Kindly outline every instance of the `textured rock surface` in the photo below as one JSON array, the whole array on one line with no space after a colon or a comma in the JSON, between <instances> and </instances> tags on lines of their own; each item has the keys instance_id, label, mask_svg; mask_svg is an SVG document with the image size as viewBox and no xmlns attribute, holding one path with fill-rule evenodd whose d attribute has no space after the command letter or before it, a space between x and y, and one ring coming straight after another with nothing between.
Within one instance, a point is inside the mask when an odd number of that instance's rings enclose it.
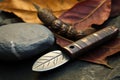
<instances>
[{"instance_id":1,"label":"textured rock surface","mask_svg":"<svg viewBox=\"0 0 120 80\"><path fill-rule=\"evenodd\" d=\"M52 71L47 72L43 73L39 73L39 79L42 80L120 80L120 55L116 55L116 56L110 58L109 61L110 65L114 68L112 69L110 69L104 66L100 65L94 64L87 62L76 60L77 61L70 62L67 64L63 66Z\"/></svg>"},{"instance_id":2,"label":"textured rock surface","mask_svg":"<svg viewBox=\"0 0 120 80\"><path fill-rule=\"evenodd\" d=\"M54 37L52 33L45 27L41 25L36 24L20 23L15 23L17 24L13 24L5 25L0 27L0 59L7 60L12 60L28 58L33 56L39 54L47 49L52 45L53 45L54 41Z\"/></svg>"}]
</instances>

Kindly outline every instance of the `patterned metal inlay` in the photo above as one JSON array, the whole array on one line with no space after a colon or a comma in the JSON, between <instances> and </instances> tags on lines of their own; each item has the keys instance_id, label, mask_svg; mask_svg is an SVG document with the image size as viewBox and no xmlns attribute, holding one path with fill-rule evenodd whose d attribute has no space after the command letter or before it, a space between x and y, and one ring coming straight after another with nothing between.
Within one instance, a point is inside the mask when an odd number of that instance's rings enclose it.
<instances>
[{"instance_id":1,"label":"patterned metal inlay","mask_svg":"<svg viewBox=\"0 0 120 80\"><path fill-rule=\"evenodd\" d=\"M92 44L100 40L101 40L106 37L112 34L116 31L115 27L108 27L106 28L101 30L86 37L80 40L79 40L76 42L74 43L80 44L78 45L83 47L83 48Z\"/></svg>"}]
</instances>

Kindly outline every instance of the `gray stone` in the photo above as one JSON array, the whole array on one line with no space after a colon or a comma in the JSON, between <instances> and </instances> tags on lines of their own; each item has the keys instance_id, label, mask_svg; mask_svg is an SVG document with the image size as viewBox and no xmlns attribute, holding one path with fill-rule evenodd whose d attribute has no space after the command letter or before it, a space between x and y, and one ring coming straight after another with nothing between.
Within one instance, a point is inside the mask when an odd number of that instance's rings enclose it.
<instances>
[{"instance_id":1,"label":"gray stone","mask_svg":"<svg viewBox=\"0 0 120 80\"><path fill-rule=\"evenodd\" d=\"M0 29L0 59L5 60L14 60L21 59L19 60L29 58L38 54L40 54L47 49L52 45L53 45L54 41L54 36L45 26L36 24L22 23L14 23L16 24L12 24L1 26Z\"/></svg>"}]
</instances>

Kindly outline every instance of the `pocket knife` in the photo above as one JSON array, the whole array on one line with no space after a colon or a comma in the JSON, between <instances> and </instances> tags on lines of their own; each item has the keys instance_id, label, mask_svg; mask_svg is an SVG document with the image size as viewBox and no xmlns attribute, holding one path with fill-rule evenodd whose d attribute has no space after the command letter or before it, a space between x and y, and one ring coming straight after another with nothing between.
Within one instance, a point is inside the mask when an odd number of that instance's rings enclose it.
<instances>
[{"instance_id":1,"label":"pocket knife","mask_svg":"<svg viewBox=\"0 0 120 80\"><path fill-rule=\"evenodd\" d=\"M75 58L84 53L90 49L94 48L99 45L106 41L107 41L114 38L119 33L119 29L118 28L113 26L109 26L109 27L104 28L100 30L85 37L63 48L63 51L59 50L57 50L49 52L36 60L37 61L33 64L32 69L34 71L41 72L50 70L58 67L64 64L70 60ZM62 52L65 51L65 53Z\"/></svg>"}]
</instances>

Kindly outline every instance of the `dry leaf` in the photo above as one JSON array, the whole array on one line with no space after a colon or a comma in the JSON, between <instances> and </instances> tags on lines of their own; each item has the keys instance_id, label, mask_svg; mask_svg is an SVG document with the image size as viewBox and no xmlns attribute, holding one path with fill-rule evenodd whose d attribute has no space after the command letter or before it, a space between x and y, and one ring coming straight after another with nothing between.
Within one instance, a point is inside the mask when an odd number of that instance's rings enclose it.
<instances>
[{"instance_id":1,"label":"dry leaf","mask_svg":"<svg viewBox=\"0 0 120 80\"><path fill-rule=\"evenodd\" d=\"M99 25L101 24L108 19L111 9L110 7L111 5L111 0L85 0L87 1L80 2L78 3L69 10L62 14L60 17L61 20L69 24L72 24L74 28L75 27L77 31L78 29L78 32L88 30L86 29L92 28L90 27L94 24L99 24ZM58 44L61 46L63 46L63 44ZM95 31L93 29L93 31L91 33ZM57 40L60 41L60 40L61 39ZM64 43L66 41L65 39ZM56 42L59 43L61 42ZM62 40L64 40L63 38Z\"/></svg>"},{"instance_id":2,"label":"dry leaf","mask_svg":"<svg viewBox=\"0 0 120 80\"><path fill-rule=\"evenodd\" d=\"M2 2L0 2L0 10L6 11L12 13L13 13L24 20L24 21L31 22L31 20L34 20L34 23L36 23L40 22L38 18L37 17L36 11L35 10L31 3L31 2L28 1L30 0L5 0Z\"/></svg>"},{"instance_id":3,"label":"dry leaf","mask_svg":"<svg viewBox=\"0 0 120 80\"><path fill-rule=\"evenodd\" d=\"M69 10L61 15L60 18L61 20L65 22L73 25L78 31L82 30L82 31L87 29L87 28L92 26L94 24L98 25L103 24L103 22L107 20L109 16L111 9L111 0L85 0L87 1L80 2L73 7Z\"/></svg>"},{"instance_id":4,"label":"dry leaf","mask_svg":"<svg viewBox=\"0 0 120 80\"><path fill-rule=\"evenodd\" d=\"M83 60L96 63L106 65L108 66L106 59L107 57L119 52L120 52L120 38L118 38L114 40L109 42L109 43L106 44L91 51L88 51L91 53L87 53L83 56L78 58L81 60Z\"/></svg>"},{"instance_id":5,"label":"dry leaf","mask_svg":"<svg viewBox=\"0 0 120 80\"><path fill-rule=\"evenodd\" d=\"M45 8L51 9L56 16L58 16L63 12L67 10L77 3L79 1L75 0L53 0L55 1L51 0L46 0L48 1L44 0L5 0L2 2L0 2L0 10L1 10L14 13L14 14L23 19L23 21L30 23L40 23L40 21L37 16L37 12L32 3L35 3L39 5L40 7Z\"/></svg>"}]
</instances>

